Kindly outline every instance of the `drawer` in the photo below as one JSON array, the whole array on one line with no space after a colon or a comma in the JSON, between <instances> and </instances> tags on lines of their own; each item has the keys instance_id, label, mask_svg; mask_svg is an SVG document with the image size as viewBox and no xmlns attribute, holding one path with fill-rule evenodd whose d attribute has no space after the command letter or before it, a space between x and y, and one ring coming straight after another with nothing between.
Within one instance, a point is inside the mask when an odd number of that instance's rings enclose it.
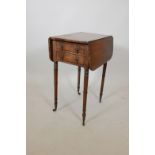
<instances>
[{"instance_id":1,"label":"drawer","mask_svg":"<svg viewBox=\"0 0 155 155\"><path fill-rule=\"evenodd\" d=\"M56 51L59 52L64 51L62 52L69 53L67 52L74 54L82 55L82 56L86 55L87 49L87 45L74 43L69 42L57 41L56 42Z\"/></svg>"},{"instance_id":2,"label":"drawer","mask_svg":"<svg viewBox=\"0 0 155 155\"><path fill-rule=\"evenodd\" d=\"M83 66L84 65L84 61L85 57L77 54L74 54L70 52L62 51L58 51L57 54L57 60L63 62L69 63L74 65Z\"/></svg>"}]
</instances>

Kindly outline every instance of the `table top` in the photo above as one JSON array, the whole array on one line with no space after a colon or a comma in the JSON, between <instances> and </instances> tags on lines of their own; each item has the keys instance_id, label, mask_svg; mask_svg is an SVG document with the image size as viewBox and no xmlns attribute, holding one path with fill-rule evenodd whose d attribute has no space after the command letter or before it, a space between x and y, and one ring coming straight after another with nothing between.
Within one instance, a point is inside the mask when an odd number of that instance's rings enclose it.
<instances>
[{"instance_id":1,"label":"table top","mask_svg":"<svg viewBox=\"0 0 155 155\"><path fill-rule=\"evenodd\" d=\"M93 41L109 37L111 36L105 35L104 35L92 33L78 32L79 33L74 33L62 35L50 37L54 40L59 40L73 42L82 43L86 43L86 44Z\"/></svg>"}]
</instances>

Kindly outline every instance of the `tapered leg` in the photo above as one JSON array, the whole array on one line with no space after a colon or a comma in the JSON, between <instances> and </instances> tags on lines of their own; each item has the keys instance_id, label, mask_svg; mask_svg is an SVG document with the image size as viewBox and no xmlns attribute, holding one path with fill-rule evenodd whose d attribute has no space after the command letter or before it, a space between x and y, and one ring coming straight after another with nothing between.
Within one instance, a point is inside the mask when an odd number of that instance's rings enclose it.
<instances>
[{"instance_id":1,"label":"tapered leg","mask_svg":"<svg viewBox=\"0 0 155 155\"><path fill-rule=\"evenodd\" d=\"M103 93L103 89L104 85L105 76L107 65L107 64L106 62L103 66L102 79L101 81L100 94L99 102L101 102Z\"/></svg>"},{"instance_id":2,"label":"tapered leg","mask_svg":"<svg viewBox=\"0 0 155 155\"><path fill-rule=\"evenodd\" d=\"M78 76L77 89L78 94L80 95L82 93L79 92L80 88L80 78L81 72L81 68L82 67L78 66Z\"/></svg>"},{"instance_id":3,"label":"tapered leg","mask_svg":"<svg viewBox=\"0 0 155 155\"><path fill-rule=\"evenodd\" d=\"M87 67L84 71L84 84L83 97L83 111L82 115L83 119L83 123L82 121L83 127L85 124L86 112L86 108L87 96L88 82L89 74L89 70Z\"/></svg>"},{"instance_id":4,"label":"tapered leg","mask_svg":"<svg viewBox=\"0 0 155 155\"><path fill-rule=\"evenodd\" d=\"M58 110L57 109L57 102L58 88L58 62L54 62L54 106L55 106L53 110L54 111Z\"/></svg>"}]
</instances>

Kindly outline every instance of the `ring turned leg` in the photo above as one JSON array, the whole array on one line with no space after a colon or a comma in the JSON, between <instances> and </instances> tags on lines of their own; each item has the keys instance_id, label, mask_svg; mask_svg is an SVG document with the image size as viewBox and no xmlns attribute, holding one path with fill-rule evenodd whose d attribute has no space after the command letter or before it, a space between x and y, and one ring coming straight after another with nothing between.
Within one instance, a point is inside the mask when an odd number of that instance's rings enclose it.
<instances>
[{"instance_id":1,"label":"ring turned leg","mask_svg":"<svg viewBox=\"0 0 155 155\"><path fill-rule=\"evenodd\" d=\"M55 106L53 110L54 111L58 110L57 109L57 102L58 88L58 62L54 62L54 106Z\"/></svg>"},{"instance_id":2,"label":"ring turned leg","mask_svg":"<svg viewBox=\"0 0 155 155\"><path fill-rule=\"evenodd\" d=\"M102 79L101 81L100 94L99 102L101 102L103 93L103 89L104 85L105 76L107 65L107 64L106 62L103 66Z\"/></svg>"},{"instance_id":3,"label":"ring turned leg","mask_svg":"<svg viewBox=\"0 0 155 155\"><path fill-rule=\"evenodd\" d=\"M83 127L85 124L86 110L87 94L88 84L89 73L89 69L85 69L84 72L84 84L83 97L83 111L82 115L83 119L83 123L82 121Z\"/></svg>"},{"instance_id":4,"label":"ring turned leg","mask_svg":"<svg viewBox=\"0 0 155 155\"><path fill-rule=\"evenodd\" d=\"M82 93L79 92L80 88L80 78L81 72L81 68L82 67L78 66L78 76L77 89L78 94L80 95Z\"/></svg>"}]
</instances>

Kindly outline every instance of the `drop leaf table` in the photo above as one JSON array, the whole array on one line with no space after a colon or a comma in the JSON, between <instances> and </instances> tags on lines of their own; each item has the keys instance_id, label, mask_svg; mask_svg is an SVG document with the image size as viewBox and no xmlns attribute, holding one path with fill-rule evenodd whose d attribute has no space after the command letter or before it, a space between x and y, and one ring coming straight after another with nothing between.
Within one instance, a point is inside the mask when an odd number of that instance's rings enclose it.
<instances>
[{"instance_id":1,"label":"drop leaf table","mask_svg":"<svg viewBox=\"0 0 155 155\"><path fill-rule=\"evenodd\" d=\"M78 94L80 94L79 89L80 91L80 79L81 67L85 68L84 69L84 77L83 98L83 103L82 120L82 124L85 125L86 112L87 92L88 84L89 70L95 71L98 67L103 66L102 79L101 78L100 96L99 101L101 102L103 91L104 81L107 64L107 61L112 57L113 49L113 38L114 37L110 36L91 33L78 32L80 33L75 33L69 34L50 37L49 37L48 41L49 47L49 54L50 60L54 62L54 107L53 111L57 111L58 99L58 62L62 62L70 64L75 65L78 67L77 90Z\"/></svg>"}]
</instances>

